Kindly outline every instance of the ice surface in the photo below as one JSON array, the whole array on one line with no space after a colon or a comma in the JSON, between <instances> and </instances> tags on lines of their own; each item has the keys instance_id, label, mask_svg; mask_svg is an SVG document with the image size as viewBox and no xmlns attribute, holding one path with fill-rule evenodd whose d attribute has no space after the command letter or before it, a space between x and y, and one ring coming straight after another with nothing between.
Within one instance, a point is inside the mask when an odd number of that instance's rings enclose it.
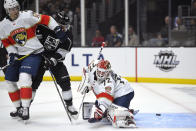
<instances>
[{"instance_id":1,"label":"ice surface","mask_svg":"<svg viewBox=\"0 0 196 131\"><path fill-rule=\"evenodd\" d=\"M130 83L135 91L135 96L131 104L131 108L138 109L140 110L139 114L135 116L137 122L139 127L132 130L147 131L151 131L155 130L162 131L195 131L196 129L194 126L196 122L194 121L196 117L196 85L166 84L160 84L138 83ZM100 123L91 124L86 121L82 120L82 116L80 115L78 120L70 124L69 120L66 115L64 109L53 82L42 82L42 83L38 90L33 103L30 110L30 119L26 125L22 121L18 119L14 119L9 116L9 113L14 110L14 108L8 96L6 88L7 84L4 82L0 82L0 131L56 131L86 131L93 130L97 131L122 130L128 130L126 129L117 129L108 124ZM77 89L79 82L72 82L73 99L75 107L78 109L82 100L82 95L77 92ZM92 92L86 96L85 101L92 102L96 99ZM193 124L183 124L183 120ZM156 116L156 112L162 114L161 116ZM164 123L169 123L171 122L170 126L165 125ZM177 120L182 119L181 124ZM164 118L171 118L167 119Z\"/></svg>"}]
</instances>

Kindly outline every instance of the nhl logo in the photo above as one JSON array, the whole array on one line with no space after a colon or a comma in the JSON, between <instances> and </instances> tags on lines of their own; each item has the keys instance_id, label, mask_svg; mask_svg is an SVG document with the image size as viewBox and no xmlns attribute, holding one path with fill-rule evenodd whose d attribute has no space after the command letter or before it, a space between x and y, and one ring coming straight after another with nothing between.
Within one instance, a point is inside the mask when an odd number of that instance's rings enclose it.
<instances>
[{"instance_id":1,"label":"nhl logo","mask_svg":"<svg viewBox=\"0 0 196 131\"><path fill-rule=\"evenodd\" d=\"M177 56L175 55L174 54L172 51L167 51L168 50L164 51L160 51L158 55L155 55L155 58L154 63L156 66L157 67L161 70L167 72L168 72L174 69L179 63L179 61L176 61Z\"/></svg>"},{"instance_id":2,"label":"nhl logo","mask_svg":"<svg viewBox=\"0 0 196 131\"><path fill-rule=\"evenodd\" d=\"M11 36L15 42L21 46L24 46L26 44L27 38L27 33L25 28L20 28L18 29L17 29L11 32Z\"/></svg>"}]
</instances>

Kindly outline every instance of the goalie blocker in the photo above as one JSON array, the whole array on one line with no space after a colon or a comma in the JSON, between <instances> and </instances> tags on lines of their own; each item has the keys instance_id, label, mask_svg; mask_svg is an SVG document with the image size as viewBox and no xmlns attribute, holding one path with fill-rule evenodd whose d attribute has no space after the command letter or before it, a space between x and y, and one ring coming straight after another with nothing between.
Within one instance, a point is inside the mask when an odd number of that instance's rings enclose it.
<instances>
[{"instance_id":1,"label":"goalie blocker","mask_svg":"<svg viewBox=\"0 0 196 131\"><path fill-rule=\"evenodd\" d=\"M103 122L110 122L113 126L114 127L119 128L136 127L135 121L134 120L134 116L132 112L133 111L126 108L113 104L112 104L104 114L104 119L100 120ZM82 114L83 120L87 120L91 123L97 122L95 121L91 121L90 118L92 118L93 113L95 109L95 103L93 102L85 102L83 103Z\"/></svg>"}]
</instances>

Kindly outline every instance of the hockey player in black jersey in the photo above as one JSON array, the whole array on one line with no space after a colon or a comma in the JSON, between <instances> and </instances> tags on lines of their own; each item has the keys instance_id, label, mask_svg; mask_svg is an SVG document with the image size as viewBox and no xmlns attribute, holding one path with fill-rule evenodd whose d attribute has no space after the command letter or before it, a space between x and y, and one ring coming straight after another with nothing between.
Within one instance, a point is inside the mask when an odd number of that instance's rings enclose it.
<instances>
[{"instance_id":1,"label":"hockey player in black jersey","mask_svg":"<svg viewBox=\"0 0 196 131\"><path fill-rule=\"evenodd\" d=\"M32 88L33 89L32 96L32 102L34 98L36 91L42 80L45 72L48 68L51 71L55 78L58 85L61 87L62 91L62 97L65 101L66 107L69 113L73 118L77 118L78 113L74 107L72 101L72 93L71 88L70 77L66 67L63 62L67 53L69 53L72 47L73 38L70 26L68 24L66 27L64 22L70 20L61 12L57 14L57 18L56 21L61 25L55 29L55 31L50 30L49 28L43 25L38 25L36 30L36 34L38 38L43 45L45 49L44 53L43 54L43 59L44 59L36 77L33 81ZM56 37L58 34L58 37L59 41L56 41Z\"/></svg>"}]
</instances>

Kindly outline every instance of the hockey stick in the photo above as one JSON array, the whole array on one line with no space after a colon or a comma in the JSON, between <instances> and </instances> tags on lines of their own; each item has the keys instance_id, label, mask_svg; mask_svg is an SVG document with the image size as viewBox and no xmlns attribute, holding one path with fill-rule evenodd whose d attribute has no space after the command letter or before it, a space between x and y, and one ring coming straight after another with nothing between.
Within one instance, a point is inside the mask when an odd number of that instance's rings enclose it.
<instances>
[{"instance_id":1,"label":"hockey stick","mask_svg":"<svg viewBox=\"0 0 196 131\"><path fill-rule=\"evenodd\" d=\"M86 97L86 91L83 96L83 98L80 105L78 113L78 118L80 113L82 106L82 105L84 101L85 95ZM97 61L99 59L99 55L100 56L102 51L105 44L105 42L103 42L100 49L99 53L97 57ZM81 84L81 82L78 87L78 90L79 88ZM83 88L84 83L83 81L82 86ZM86 80L86 77L85 78ZM84 79L84 81L85 81L85 80Z\"/></svg>"},{"instance_id":2,"label":"hockey stick","mask_svg":"<svg viewBox=\"0 0 196 131\"><path fill-rule=\"evenodd\" d=\"M86 95L86 93L84 93L81 104L80 105L78 113L78 118L80 113L82 106L82 105L84 101L84 99Z\"/></svg>"},{"instance_id":3,"label":"hockey stick","mask_svg":"<svg viewBox=\"0 0 196 131\"><path fill-rule=\"evenodd\" d=\"M20 61L33 54L43 49L45 47L42 47L38 49L33 51L30 53L26 55L15 60L16 61ZM1 68L0 69L1 70L5 69L6 68L10 65L14 63L14 62L10 64L8 64L6 65Z\"/></svg>"},{"instance_id":4,"label":"hockey stick","mask_svg":"<svg viewBox=\"0 0 196 131\"><path fill-rule=\"evenodd\" d=\"M53 80L55 86L57 90L59 96L63 105L67 115L72 125L72 120L69 114L63 99L58 88L57 83L52 72L51 71L49 67L49 71Z\"/></svg>"}]
</instances>

